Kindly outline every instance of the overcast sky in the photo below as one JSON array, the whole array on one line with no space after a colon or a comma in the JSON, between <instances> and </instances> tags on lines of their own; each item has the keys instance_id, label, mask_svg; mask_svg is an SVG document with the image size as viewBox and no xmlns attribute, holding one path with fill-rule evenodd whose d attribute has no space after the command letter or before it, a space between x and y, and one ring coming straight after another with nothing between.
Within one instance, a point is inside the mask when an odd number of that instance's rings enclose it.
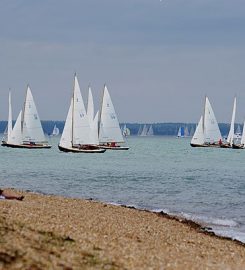
<instances>
[{"instance_id":1,"label":"overcast sky","mask_svg":"<svg viewBox=\"0 0 245 270\"><path fill-rule=\"evenodd\" d=\"M96 105L98 109L104 83L108 86L120 122L197 122L203 110L204 94L208 94L219 122L230 122L234 94L238 97L237 109L237 122L243 122L245 115L245 0L90 0L0 0L0 119L7 119L7 109L8 89L12 88L12 102L14 118L16 117L23 103L27 83L30 84L41 119L48 120L65 120L70 101L74 72L77 72L84 100L87 101L87 86L91 84Z\"/></svg>"}]
</instances>

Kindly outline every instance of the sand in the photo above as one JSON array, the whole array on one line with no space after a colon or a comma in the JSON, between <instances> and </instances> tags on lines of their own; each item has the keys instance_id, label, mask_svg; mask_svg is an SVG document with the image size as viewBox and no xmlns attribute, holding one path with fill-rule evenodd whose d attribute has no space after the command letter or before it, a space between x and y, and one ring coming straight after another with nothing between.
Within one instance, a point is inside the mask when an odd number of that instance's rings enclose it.
<instances>
[{"instance_id":1,"label":"sand","mask_svg":"<svg viewBox=\"0 0 245 270\"><path fill-rule=\"evenodd\" d=\"M239 242L215 236L202 230L202 228L194 223L183 220L178 220L163 214L158 214L119 206L115 206L89 200L84 200L37 194L28 192L18 192L26 196L23 201L0 200L0 269L26 269L30 270L45 269L64 269L68 270L75 269L245 269L245 246Z\"/></svg>"}]
</instances>

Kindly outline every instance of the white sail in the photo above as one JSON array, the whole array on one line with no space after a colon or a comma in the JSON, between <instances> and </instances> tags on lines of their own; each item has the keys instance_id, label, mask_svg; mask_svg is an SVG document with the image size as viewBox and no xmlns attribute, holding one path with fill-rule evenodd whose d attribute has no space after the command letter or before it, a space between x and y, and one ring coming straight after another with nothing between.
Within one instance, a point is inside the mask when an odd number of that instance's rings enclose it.
<instances>
[{"instance_id":1,"label":"white sail","mask_svg":"<svg viewBox=\"0 0 245 270\"><path fill-rule=\"evenodd\" d=\"M221 135L218 124L216 119L211 105L208 98L206 97L205 101L204 120L204 139L205 143L213 143L217 142L221 139Z\"/></svg>"},{"instance_id":2,"label":"white sail","mask_svg":"<svg viewBox=\"0 0 245 270\"><path fill-rule=\"evenodd\" d=\"M244 122L243 129L241 141L241 145L245 145L245 120Z\"/></svg>"},{"instance_id":3,"label":"white sail","mask_svg":"<svg viewBox=\"0 0 245 270\"><path fill-rule=\"evenodd\" d=\"M93 125L94 119L94 106L93 97L91 89L91 87L89 87L88 97L87 110L87 114L89 122L89 123Z\"/></svg>"},{"instance_id":4,"label":"white sail","mask_svg":"<svg viewBox=\"0 0 245 270\"><path fill-rule=\"evenodd\" d=\"M177 137L181 137L181 127L179 127Z\"/></svg>"},{"instance_id":5,"label":"white sail","mask_svg":"<svg viewBox=\"0 0 245 270\"><path fill-rule=\"evenodd\" d=\"M54 136L58 136L59 134L59 129L56 125L56 123L54 127L51 135Z\"/></svg>"},{"instance_id":6,"label":"white sail","mask_svg":"<svg viewBox=\"0 0 245 270\"><path fill-rule=\"evenodd\" d=\"M41 123L32 94L29 85L27 88L26 97L24 105L23 120L23 140L25 141L38 142L44 142L45 138Z\"/></svg>"},{"instance_id":7,"label":"white sail","mask_svg":"<svg viewBox=\"0 0 245 270\"><path fill-rule=\"evenodd\" d=\"M184 132L184 137L188 137L189 136L189 132L188 127L185 127Z\"/></svg>"},{"instance_id":8,"label":"white sail","mask_svg":"<svg viewBox=\"0 0 245 270\"><path fill-rule=\"evenodd\" d=\"M8 138L8 143L10 144L19 145L23 143L22 132L21 126L22 110L21 110L18 116L12 131L9 140Z\"/></svg>"},{"instance_id":9,"label":"white sail","mask_svg":"<svg viewBox=\"0 0 245 270\"><path fill-rule=\"evenodd\" d=\"M77 145L81 144L82 145L87 144L91 144L90 133L90 125L88 119L87 113L85 109L84 102L81 93L77 77L75 74L74 90L73 95L73 145Z\"/></svg>"},{"instance_id":10,"label":"white sail","mask_svg":"<svg viewBox=\"0 0 245 270\"><path fill-rule=\"evenodd\" d=\"M130 136L130 130L131 129L127 128L126 123L122 128L122 133L124 137Z\"/></svg>"},{"instance_id":11,"label":"white sail","mask_svg":"<svg viewBox=\"0 0 245 270\"><path fill-rule=\"evenodd\" d=\"M137 135L140 136L142 132L142 126L140 125Z\"/></svg>"},{"instance_id":12,"label":"white sail","mask_svg":"<svg viewBox=\"0 0 245 270\"><path fill-rule=\"evenodd\" d=\"M70 105L67 116L64 127L60 141L59 145L65 148L72 148L72 120L73 102L73 97L72 97Z\"/></svg>"},{"instance_id":13,"label":"white sail","mask_svg":"<svg viewBox=\"0 0 245 270\"><path fill-rule=\"evenodd\" d=\"M11 97L11 93L9 90L9 106L8 121L8 126L7 137L7 141L11 140L10 139L11 134L12 130L12 112Z\"/></svg>"},{"instance_id":14,"label":"white sail","mask_svg":"<svg viewBox=\"0 0 245 270\"><path fill-rule=\"evenodd\" d=\"M124 141L120 128L117 116L110 96L108 90L106 86L104 86L104 90L103 95L101 110L100 118L99 133L99 142L102 143L106 143L115 142L119 143L120 142L124 142Z\"/></svg>"},{"instance_id":15,"label":"white sail","mask_svg":"<svg viewBox=\"0 0 245 270\"><path fill-rule=\"evenodd\" d=\"M227 142L231 145L232 145L234 137L234 131L235 133L234 129L235 123L236 105L236 96L234 99L233 109L231 122L230 129L227 139Z\"/></svg>"},{"instance_id":16,"label":"white sail","mask_svg":"<svg viewBox=\"0 0 245 270\"><path fill-rule=\"evenodd\" d=\"M141 132L140 136L147 136L148 129L146 123L143 127L143 128Z\"/></svg>"},{"instance_id":17,"label":"white sail","mask_svg":"<svg viewBox=\"0 0 245 270\"><path fill-rule=\"evenodd\" d=\"M151 124L147 132L147 136L153 136L154 134L153 128Z\"/></svg>"},{"instance_id":18,"label":"white sail","mask_svg":"<svg viewBox=\"0 0 245 270\"><path fill-rule=\"evenodd\" d=\"M197 126L194 134L191 141L191 144L196 145L202 145L204 144L204 140L203 123L203 117L202 115Z\"/></svg>"},{"instance_id":19,"label":"white sail","mask_svg":"<svg viewBox=\"0 0 245 270\"><path fill-rule=\"evenodd\" d=\"M99 145L98 130L98 122L99 112L97 112L95 116L91 125L90 126L90 136L91 144L95 145Z\"/></svg>"}]
</instances>

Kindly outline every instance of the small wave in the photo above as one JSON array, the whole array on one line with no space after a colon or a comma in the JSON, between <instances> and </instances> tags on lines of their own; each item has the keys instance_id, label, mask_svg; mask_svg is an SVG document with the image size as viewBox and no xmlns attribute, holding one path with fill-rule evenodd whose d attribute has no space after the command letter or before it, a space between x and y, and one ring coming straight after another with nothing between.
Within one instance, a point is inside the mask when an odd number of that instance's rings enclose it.
<instances>
[{"instance_id":1,"label":"small wave","mask_svg":"<svg viewBox=\"0 0 245 270\"><path fill-rule=\"evenodd\" d=\"M151 211L155 213L160 213L161 212L171 215L171 212L167 209L152 209Z\"/></svg>"},{"instance_id":2,"label":"small wave","mask_svg":"<svg viewBox=\"0 0 245 270\"><path fill-rule=\"evenodd\" d=\"M214 228L214 230L213 230L215 234L220 236L232 238L231 239L237 240L241 242L245 243L245 232L236 231L232 230L225 230Z\"/></svg>"},{"instance_id":3,"label":"small wave","mask_svg":"<svg viewBox=\"0 0 245 270\"><path fill-rule=\"evenodd\" d=\"M181 217L182 216L187 219L190 219L197 222L206 224L210 225L226 227L238 227L239 225L239 223L234 220L230 219L226 219L218 218L203 216L189 214L185 213L181 213Z\"/></svg>"}]
</instances>

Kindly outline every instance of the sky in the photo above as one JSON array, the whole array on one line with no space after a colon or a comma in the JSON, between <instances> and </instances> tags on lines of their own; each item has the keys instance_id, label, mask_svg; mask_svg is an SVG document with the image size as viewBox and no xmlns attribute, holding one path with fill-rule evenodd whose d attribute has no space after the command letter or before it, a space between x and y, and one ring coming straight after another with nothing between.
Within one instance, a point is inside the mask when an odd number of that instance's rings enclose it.
<instances>
[{"instance_id":1,"label":"sky","mask_svg":"<svg viewBox=\"0 0 245 270\"><path fill-rule=\"evenodd\" d=\"M99 109L103 86L106 83L114 104L120 122L145 122L149 123L164 122L197 122L203 110L204 96L208 95L216 115L218 122L230 122L234 95L237 95L237 122L243 122L245 117L245 2L241 0L100 0L0 0L0 120L6 120L8 111L8 92L11 87L13 114L15 119L23 104L27 84L30 84L41 120L65 120L71 97L74 73L77 73L85 104L87 100L88 84L92 87L96 109Z\"/></svg>"}]
</instances>

